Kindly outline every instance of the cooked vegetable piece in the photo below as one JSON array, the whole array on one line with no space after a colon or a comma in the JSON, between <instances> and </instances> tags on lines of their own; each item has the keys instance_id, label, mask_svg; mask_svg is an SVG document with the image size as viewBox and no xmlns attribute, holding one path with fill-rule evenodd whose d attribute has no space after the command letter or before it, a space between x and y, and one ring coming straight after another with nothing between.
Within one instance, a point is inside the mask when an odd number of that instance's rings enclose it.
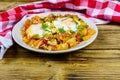
<instances>
[{"instance_id":1,"label":"cooked vegetable piece","mask_svg":"<svg viewBox=\"0 0 120 80\"><path fill-rule=\"evenodd\" d=\"M85 41L89 39L90 39L91 36L89 35L85 36L83 38L84 42Z\"/></svg>"},{"instance_id":2,"label":"cooked vegetable piece","mask_svg":"<svg viewBox=\"0 0 120 80\"><path fill-rule=\"evenodd\" d=\"M70 47L74 47L77 43L75 38L72 38L68 40L67 43L68 43Z\"/></svg>"},{"instance_id":3,"label":"cooked vegetable piece","mask_svg":"<svg viewBox=\"0 0 120 80\"><path fill-rule=\"evenodd\" d=\"M88 28L88 35L92 35L95 34L95 30L91 28Z\"/></svg>"},{"instance_id":4,"label":"cooked vegetable piece","mask_svg":"<svg viewBox=\"0 0 120 80\"><path fill-rule=\"evenodd\" d=\"M57 46L57 50L64 50L69 48L68 44L66 43L62 43L58 45Z\"/></svg>"},{"instance_id":5,"label":"cooked vegetable piece","mask_svg":"<svg viewBox=\"0 0 120 80\"><path fill-rule=\"evenodd\" d=\"M82 35L87 35L87 29L85 27L83 30L79 32L81 36Z\"/></svg>"},{"instance_id":6,"label":"cooked vegetable piece","mask_svg":"<svg viewBox=\"0 0 120 80\"><path fill-rule=\"evenodd\" d=\"M48 41L48 44L53 45L57 45L57 40L56 39L52 39Z\"/></svg>"},{"instance_id":7,"label":"cooked vegetable piece","mask_svg":"<svg viewBox=\"0 0 120 80\"><path fill-rule=\"evenodd\" d=\"M30 20L28 18L25 22L24 27L25 27L25 31L30 25Z\"/></svg>"}]
</instances>

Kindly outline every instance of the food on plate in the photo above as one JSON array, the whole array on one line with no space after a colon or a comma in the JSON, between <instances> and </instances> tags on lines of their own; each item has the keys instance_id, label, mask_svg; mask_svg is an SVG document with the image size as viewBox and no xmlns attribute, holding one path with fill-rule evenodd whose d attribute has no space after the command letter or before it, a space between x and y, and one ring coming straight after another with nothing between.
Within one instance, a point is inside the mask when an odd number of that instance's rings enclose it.
<instances>
[{"instance_id":1,"label":"food on plate","mask_svg":"<svg viewBox=\"0 0 120 80\"><path fill-rule=\"evenodd\" d=\"M22 35L23 42L24 42L28 45L34 48L48 50L56 51L57 50L65 50L76 46L82 42L82 41L86 41L91 38L91 36L95 34L97 32L89 26L89 25L76 15L71 14L59 15L49 14L49 15L45 17L39 16L34 16L30 19L27 19L24 24L21 31Z\"/></svg>"}]
</instances>

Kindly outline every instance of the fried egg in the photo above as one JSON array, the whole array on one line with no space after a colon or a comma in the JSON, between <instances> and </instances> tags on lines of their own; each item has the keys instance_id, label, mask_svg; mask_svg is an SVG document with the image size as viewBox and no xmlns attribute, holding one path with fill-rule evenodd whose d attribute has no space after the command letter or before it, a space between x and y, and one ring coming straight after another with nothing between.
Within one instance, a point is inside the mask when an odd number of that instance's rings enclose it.
<instances>
[{"instance_id":1,"label":"fried egg","mask_svg":"<svg viewBox=\"0 0 120 80\"><path fill-rule=\"evenodd\" d=\"M53 22L54 26L58 29L58 28L62 28L66 31L67 30L77 31L76 23L74 22L72 18L64 17L66 18L59 18Z\"/></svg>"},{"instance_id":2,"label":"fried egg","mask_svg":"<svg viewBox=\"0 0 120 80\"><path fill-rule=\"evenodd\" d=\"M41 37L43 36L43 30L41 28L42 24L34 24L30 26L26 31L27 36L30 37L31 37L37 34L38 35Z\"/></svg>"}]
</instances>

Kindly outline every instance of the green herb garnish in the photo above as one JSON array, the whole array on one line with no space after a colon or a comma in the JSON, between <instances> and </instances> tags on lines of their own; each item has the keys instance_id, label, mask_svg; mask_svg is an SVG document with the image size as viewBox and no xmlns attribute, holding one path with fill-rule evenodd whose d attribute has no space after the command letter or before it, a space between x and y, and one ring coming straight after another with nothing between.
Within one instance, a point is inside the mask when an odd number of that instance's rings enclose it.
<instances>
[{"instance_id":1,"label":"green herb garnish","mask_svg":"<svg viewBox=\"0 0 120 80\"><path fill-rule=\"evenodd\" d=\"M85 28L87 28L88 27L87 23L86 25L81 25Z\"/></svg>"},{"instance_id":2,"label":"green herb garnish","mask_svg":"<svg viewBox=\"0 0 120 80\"><path fill-rule=\"evenodd\" d=\"M39 34L36 34L32 37L36 39L40 38Z\"/></svg>"},{"instance_id":3,"label":"green herb garnish","mask_svg":"<svg viewBox=\"0 0 120 80\"><path fill-rule=\"evenodd\" d=\"M45 31L43 34L43 36L44 38L47 34Z\"/></svg>"},{"instance_id":4,"label":"green herb garnish","mask_svg":"<svg viewBox=\"0 0 120 80\"><path fill-rule=\"evenodd\" d=\"M80 36L81 38L85 36L86 35L80 34Z\"/></svg>"},{"instance_id":5,"label":"green herb garnish","mask_svg":"<svg viewBox=\"0 0 120 80\"><path fill-rule=\"evenodd\" d=\"M47 30L48 25L46 24L42 24L42 28L43 30Z\"/></svg>"},{"instance_id":6,"label":"green herb garnish","mask_svg":"<svg viewBox=\"0 0 120 80\"><path fill-rule=\"evenodd\" d=\"M63 27L62 28L58 28L58 29L60 33L64 33L65 31Z\"/></svg>"},{"instance_id":7,"label":"green herb garnish","mask_svg":"<svg viewBox=\"0 0 120 80\"><path fill-rule=\"evenodd\" d=\"M30 24L33 24L33 21L30 21Z\"/></svg>"},{"instance_id":8,"label":"green herb garnish","mask_svg":"<svg viewBox=\"0 0 120 80\"><path fill-rule=\"evenodd\" d=\"M67 36L70 38L72 38L72 36Z\"/></svg>"},{"instance_id":9,"label":"green herb garnish","mask_svg":"<svg viewBox=\"0 0 120 80\"><path fill-rule=\"evenodd\" d=\"M76 28L80 31L88 27L89 26L81 25Z\"/></svg>"},{"instance_id":10,"label":"green herb garnish","mask_svg":"<svg viewBox=\"0 0 120 80\"><path fill-rule=\"evenodd\" d=\"M77 33L75 31L71 30L69 31L72 33Z\"/></svg>"},{"instance_id":11,"label":"green herb garnish","mask_svg":"<svg viewBox=\"0 0 120 80\"><path fill-rule=\"evenodd\" d=\"M75 19L74 21L77 26L79 24Z\"/></svg>"},{"instance_id":12,"label":"green herb garnish","mask_svg":"<svg viewBox=\"0 0 120 80\"><path fill-rule=\"evenodd\" d=\"M53 13L50 14L54 17L56 15Z\"/></svg>"},{"instance_id":13,"label":"green herb garnish","mask_svg":"<svg viewBox=\"0 0 120 80\"><path fill-rule=\"evenodd\" d=\"M64 17L66 18L62 19L63 22L65 20L68 19L68 17Z\"/></svg>"}]
</instances>

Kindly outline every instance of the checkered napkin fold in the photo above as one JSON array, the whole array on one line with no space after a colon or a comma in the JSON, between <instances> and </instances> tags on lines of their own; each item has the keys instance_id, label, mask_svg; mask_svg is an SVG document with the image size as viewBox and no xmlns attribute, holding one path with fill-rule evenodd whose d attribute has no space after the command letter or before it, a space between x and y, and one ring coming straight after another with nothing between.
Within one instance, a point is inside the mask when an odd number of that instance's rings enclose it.
<instances>
[{"instance_id":1,"label":"checkered napkin fold","mask_svg":"<svg viewBox=\"0 0 120 80\"><path fill-rule=\"evenodd\" d=\"M34 2L17 6L14 8L1 13L0 14L0 59L2 59L4 54L9 47L13 44L11 35L11 31L14 26L23 16L33 14L38 14L43 12L60 11L70 11L78 13L82 16L84 16L88 18L92 21L97 24L106 24L110 22L110 21L119 22L120 24L120 2L116 1L106 0L46 0L42 1Z\"/></svg>"}]
</instances>

